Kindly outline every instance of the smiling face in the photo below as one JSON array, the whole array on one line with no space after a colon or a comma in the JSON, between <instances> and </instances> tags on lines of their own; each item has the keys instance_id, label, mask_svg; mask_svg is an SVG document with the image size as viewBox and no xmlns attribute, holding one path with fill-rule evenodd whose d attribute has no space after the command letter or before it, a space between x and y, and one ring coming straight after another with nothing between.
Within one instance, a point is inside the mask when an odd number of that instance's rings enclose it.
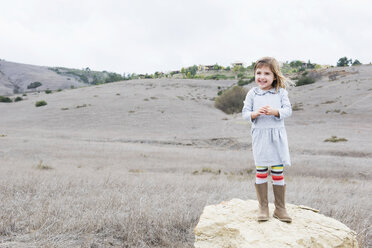
<instances>
[{"instance_id":1,"label":"smiling face","mask_svg":"<svg viewBox=\"0 0 372 248\"><path fill-rule=\"evenodd\" d=\"M275 77L269 66L265 66L265 65L258 68L256 69L255 74L255 81L262 91L263 90L269 90L273 88L272 84L275 79Z\"/></svg>"}]
</instances>

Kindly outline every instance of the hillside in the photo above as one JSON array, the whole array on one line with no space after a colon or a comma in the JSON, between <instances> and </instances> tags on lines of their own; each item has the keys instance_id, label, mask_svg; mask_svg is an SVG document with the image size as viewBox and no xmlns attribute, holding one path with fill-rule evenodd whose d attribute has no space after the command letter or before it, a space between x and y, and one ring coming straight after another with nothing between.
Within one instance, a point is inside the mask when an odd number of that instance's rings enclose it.
<instances>
[{"instance_id":1,"label":"hillside","mask_svg":"<svg viewBox=\"0 0 372 248\"><path fill-rule=\"evenodd\" d=\"M237 80L217 80L146 79L117 82L110 84L66 90L49 94L35 92L29 94L23 101L15 103L1 103L0 108L2 115L0 122L2 129L17 133L17 137L25 132L32 136L36 133L42 133L51 137L71 135L77 140L92 140L130 143L143 142L147 143L184 144L207 146L227 145L222 141L228 141L238 148L244 148L249 142L249 123L242 120L239 114L229 116L214 108L213 104L219 88L227 88L235 84ZM368 121L372 117L370 113L372 96L372 66L360 66L356 68L332 68L322 72L324 76L313 84L288 89L294 110L293 117L287 120L288 131L293 150L300 153L321 151L329 155L336 150L345 150L345 153L366 153L371 156L367 141L371 138L368 132L370 126ZM330 144L322 141L332 135L347 137L349 141L342 144ZM335 80L329 81L328 74L343 70L350 73L345 73ZM37 109L33 104L39 100L45 100L49 105ZM309 130L316 130L309 138L308 134ZM255 84L245 85L248 89ZM27 130L23 129L27 122Z\"/></svg>"},{"instance_id":2,"label":"hillside","mask_svg":"<svg viewBox=\"0 0 372 248\"><path fill-rule=\"evenodd\" d=\"M0 96L9 96L14 94L38 91L65 89L86 86L93 84L98 84L122 80L121 75L114 73L105 71L101 72L97 71L92 71L88 68L84 69L74 69L59 67L50 67L31 65L0 60ZM35 88L29 88L30 85L35 82L39 82L42 86Z\"/></svg>"},{"instance_id":3,"label":"hillside","mask_svg":"<svg viewBox=\"0 0 372 248\"><path fill-rule=\"evenodd\" d=\"M150 247L193 247L193 230L204 206L234 197L255 199L253 184L254 172L249 123L241 119L241 114L227 115L214 107L214 100L220 88L225 89L236 84L237 80L155 79L139 79L65 90L50 94L31 92L20 102L0 103L0 181L4 226L12 226L11 230L0 228L0 241L11 248L18 245L68 247L91 246L109 246L120 247L124 242L133 248L146 244ZM372 127L372 66L362 66L316 70L318 82L288 89L294 115L285 121L293 166L286 168L286 179L288 183L288 202L318 208L324 214L339 220L358 232L358 240L367 247L372 234L369 226L372 220L370 210L372 206L369 195L371 189ZM324 142L333 136L347 140L336 142ZM35 108L35 101L45 100L47 105ZM248 89L256 85L252 83L244 86Z\"/></svg>"}]
</instances>

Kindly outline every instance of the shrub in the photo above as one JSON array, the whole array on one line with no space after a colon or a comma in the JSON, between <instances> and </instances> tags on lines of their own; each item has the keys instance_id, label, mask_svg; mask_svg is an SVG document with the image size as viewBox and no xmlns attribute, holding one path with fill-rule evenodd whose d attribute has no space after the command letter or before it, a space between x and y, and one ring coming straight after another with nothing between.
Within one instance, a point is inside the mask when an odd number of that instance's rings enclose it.
<instances>
[{"instance_id":1,"label":"shrub","mask_svg":"<svg viewBox=\"0 0 372 248\"><path fill-rule=\"evenodd\" d=\"M215 103L215 107L221 110L227 114L240 113L243 107L243 102L247 93L247 92L243 87L239 86L233 86L235 87L229 89L225 91L219 96L216 98Z\"/></svg>"},{"instance_id":2,"label":"shrub","mask_svg":"<svg viewBox=\"0 0 372 248\"><path fill-rule=\"evenodd\" d=\"M299 60L296 60L292 61L289 63L290 67L295 68L301 67L303 63Z\"/></svg>"},{"instance_id":3,"label":"shrub","mask_svg":"<svg viewBox=\"0 0 372 248\"><path fill-rule=\"evenodd\" d=\"M0 102L5 102L8 103L13 101L8 97L0 96Z\"/></svg>"},{"instance_id":4,"label":"shrub","mask_svg":"<svg viewBox=\"0 0 372 248\"><path fill-rule=\"evenodd\" d=\"M310 84L315 83L315 79L311 77L308 76L304 76L302 77L297 81L296 86L300 86Z\"/></svg>"},{"instance_id":5,"label":"shrub","mask_svg":"<svg viewBox=\"0 0 372 248\"><path fill-rule=\"evenodd\" d=\"M54 168L48 165L42 163L44 162L41 160L40 160L39 164L36 165L35 168L41 170L50 170Z\"/></svg>"},{"instance_id":6,"label":"shrub","mask_svg":"<svg viewBox=\"0 0 372 248\"><path fill-rule=\"evenodd\" d=\"M123 80L123 78L120 74L114 73L110 73L112 72L108 73L108 77L105 79L105 83L116 82L114 81L119 81ZM152 78L151 76L150 78Z\"/></svg>"},{"instance_id":7,"label":"shrub","mask_svg":"<svg viewBox=\"0 0 372 248\"><path fill-rule=\"evenodd\" d=\"M303 103L301 102L297 103L294 103L292 107L292 110L295 111L303 110Z\"/></svg>"},{"instance_id":8,"label":"shrub","mask_svg":"<svg viewBox=\"0 0 372 248\"><path fill-rule=\"evenodd\" d=\"M44 92L47 94L51 94L52 92L52 90L49 90L49 89Z\"/></svg>"},{"instance_id":9,"label":"shrub","mask_svg":"<svg viewBox=\"0 0 372 248\"><path fill-rule=\"evenodd\" d=\"M19 96L14 99L15 102L22 101L23 99L23 98Z\"/></svg>"},{"instance_id":10,"label":"shrub","mask_svg":"<svg viewBox=\"0 0 372 248\"><path fill-rule=\"evenodd\" d=\"M47 105L47 102L43 100L39 101L38 100L35 104L36 107L40 107L41 106Z\"/></svg>"},{"instance_id":11,"label":"shrub","mask_svg":"<svg viewBox=\"0 0 372 248\"><path fill-rule=\"evenodd\" d=\"M216 80L223 79L227 79L229 78L225 75L221 74L214 74L216 75L207 76L203 79L208 80Z\"/></svg>"},{"instance_id":12,"label":"shrub","mask_svg":"<svg viewBox=\"0 0 372 248\"><path fill-rule=\"evenodd\" d=\"M188 78L194 78L198 70L198 66L196 65L192 65L194 66L189 67L185 69L186 68L183 68L184 70L183 74L184 72ZM190 76L187 75L189 74Z\"/></svg>"},{"instance_id":13,"label":"shrub","mask_svg":"<svg viewBox=\"0 0 372 248\"><path fill-rule=\"evenodd\" d=\"M32 83L27 86L27 89L33 89L41 86L43 84L40 82L36 81Z\"/></svg>"},{"instance_id":14,"label":"shrub","mask_svg":"<svg viewBox=\"0 0 372 248\"><path fill-rule=\"evenodd\" d=\"M251 78L246 80L242 79L239 79L238 84L240 86L246 85L254 81L255 79L256 78L252 77Z\"/></svg>"},{"instance_id":15,"label":"shrub","mask_svg":"<svg viewBox=\"0 0 372 248\"><path fill-rule=\"evenodd\" d=\"M340 142L344 142L349 141L345 138L337 138L337 136L331 136L333 137L324 140L324 142L334 142L332 143Z\"/></svg>"}]
</instances>

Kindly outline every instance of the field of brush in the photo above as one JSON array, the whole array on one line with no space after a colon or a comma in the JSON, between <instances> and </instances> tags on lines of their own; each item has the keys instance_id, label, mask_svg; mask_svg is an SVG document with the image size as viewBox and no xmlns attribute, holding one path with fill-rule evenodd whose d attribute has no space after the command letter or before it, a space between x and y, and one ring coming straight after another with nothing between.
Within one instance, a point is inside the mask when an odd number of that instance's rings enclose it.
<instances>
[{"instance_id":1,"label":"field of brush","mask_svg":"<svg viewBox=\"0 0 372 248\"><path fill-rule=\"evenodd\" d=\"M0 247L193 247L194 238L193 231L205 206L234 198L256 199L254 187L254 166L251 147L250 124L242 119L240 114L227 115L213 106L218 91L236 84L235 80L150 79L126 81L49 93L30 93L20 102L0 103ZM287 202L319 209L321 213L341 221L356 232L361 247L372 247L372 201L371 163L372 155L372 66L362 66L354 68L332 68L322 72L322 78L314 84L288 89L294 112L286 122L292 165L284 170L287 186ZM35 101L47 101L45 106L35 107ZM274 198L270 188L270 202ZM326 138L336 142L325 142ZM255 83L247 85L248 90Z\"/></svg>"}]
</instances>

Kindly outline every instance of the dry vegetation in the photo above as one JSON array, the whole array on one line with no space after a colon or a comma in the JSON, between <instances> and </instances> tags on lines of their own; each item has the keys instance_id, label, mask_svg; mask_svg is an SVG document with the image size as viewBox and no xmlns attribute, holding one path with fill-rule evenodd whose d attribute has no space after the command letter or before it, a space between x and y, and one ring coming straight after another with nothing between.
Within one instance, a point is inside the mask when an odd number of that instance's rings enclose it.
<instances>
[{"instance_id":1,"label":"dry vegetation","mask_svg":"<svg viewBox=\"0 0 372 248\"><path fill-rule=\"evenodd\" d=\"M213 204L236 197L243 199L255 198L253 186L254 175L223 175L205 174L201 175L162 173L131 173L121 176L109 172L93 175L75 171L63 175L47 171L30 172L27 176L19 177L10 172L1 181L0 185L2 194L0 236L6 247L180 247L193 247L193 230L203 209L206 204ZM371 219L369 214L371 185L368 181L357 178L320 178L310 173L306 176L294 173L288 173L287 182L289 189L287 198L291 203L308 205L318 209L324 214L340 220L357 232L359 240L366 248Z\"/></svg>"},{"instance_id":2,"label":"dry vegetation","mask_svg":"<svg viewBox=\"0 0 372 248\"><path fill-rule=\"evenodd\" d=\"M255 199L254 182L254 170L248 123L242 120L240 114L227 115L213 107L213 98L217 96L218 87L229 88L235 81L159 80L138 80L86 88L65 90L56 94L28 94L27 99L16 103L0 104L0 162L0 247L193 247L193 229L196 225L205 205L218 203L232 198ZM299 108L286 123L293 167L286 168L285 177L288 186L287 200L291 203L308 206L319 209L321 213L339 220L357 232L359 243L364 248L372 246L371 161L371 91L356 88L368 89L372 76L372 70L367 66L361 68L362 72L343 76L343 84L337 79L333 81L325 80L290 90L290 98ZM42 108L36 108L33 103L44 98L49 104ZM326 113L330 106L348 114ZM348 142L323 142L329 138L336 141L341 137Z\"/></svg>"}]
</instances>

